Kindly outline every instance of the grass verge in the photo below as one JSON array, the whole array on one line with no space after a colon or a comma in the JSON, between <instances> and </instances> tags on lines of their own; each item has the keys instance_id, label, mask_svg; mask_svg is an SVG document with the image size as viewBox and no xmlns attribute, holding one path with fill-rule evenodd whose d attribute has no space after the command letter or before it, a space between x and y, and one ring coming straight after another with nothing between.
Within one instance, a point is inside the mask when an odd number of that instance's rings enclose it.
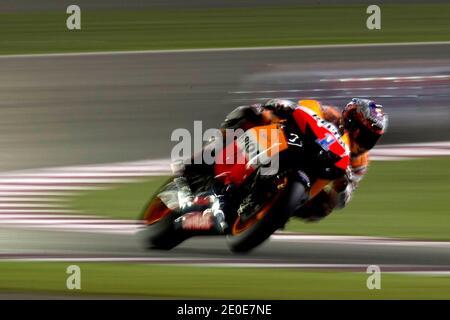
<instances>
[{"instance_id":1,"label":"grass verge","mask_svg":"<svg viewBox=\"0 0 450 320\"><path fill-rule=\"evenodd\" d=\"M81 21L81 30L69 31L66 27L67 14L63 11L59 12L38 12L0 13L0 54L100 51L196 48L241 47L320 44L367 43L423 41L443 41L450 40L450 4L385 4L381 6L382 30L367 30L366 25L366 5L354 5L316 6L308 5L248 8L180 9L158 9L134 11L121 10L117 11L92 11L82 10Z\"/></svg>"},{"instance_id":2,"label":"grass verge","mask_svg":"<svg viewBox=\"0 0 450 320\"><path fill-rule=\"evenodd\" d=\"M66 295L94 295L145 296L163 298L203 298L234 299L450 299L450 277L417 276L413 275L382 274L381 283L381 290L367 290L366 283L369 275L364 273L329 271L303 271L287 269L280 272L280 269L222 268L154 265L123 263L119 264L99 263L78 263L81 269L81 290L69 291L66 287L67 274L66 269L69 264L64 263L14 262L0 262L0 292L9 292L46 293Z\"/></svg>"}]
</instances>

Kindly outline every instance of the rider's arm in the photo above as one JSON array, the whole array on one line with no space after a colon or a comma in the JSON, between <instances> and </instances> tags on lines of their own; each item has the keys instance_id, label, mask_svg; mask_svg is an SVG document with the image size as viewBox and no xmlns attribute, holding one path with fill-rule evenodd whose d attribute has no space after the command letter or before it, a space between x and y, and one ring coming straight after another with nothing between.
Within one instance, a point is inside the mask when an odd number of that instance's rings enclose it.
<instances>
[{"instance_id":1,"label":"rider's arm","mask_svg":"<svg viewBox=\"0 0 450 320\"><path fill-rule=\"evenodd\" d=\"M279 118L286 118L290 116L298 106L298 104L293 102L293 101L281 99L272 99L267 101L263 104L260 106L265 110L270 111L272 114Z\"/></svg>"},{"instance_id":2,"label":"rider's arm","mask_svg":"<svg viewBox=\"0 0 450 320\"><path fill-rule=\"evenodd\" d=\"M256 105L240 106L229 113L226 117L224 121L220 126L224 129L236 129L240 128L245 130L246 129L261 122L263 111L260 104L254 104Z\"/></svg>"},{"instance_id":3,"label":"rider's arm","mask_svg":"<svg viewBox=\"0 0 450 320\"><path fill-rule=\"evenodd\" d=\"M280 99L271 99L262 104L256 104L238 107L228 114L225 120L221 125L222 129L236 129L240 128L246 130L256 125L267 124L280 118L286 118L294 111L297 105L291 101Z\"/></svg>"},{"instance_id":4,"label":"rider's arm","mask_svg":"<svg viewBox=\"0 0 450 320\"><path fill-rule=\"evenodd\" d=\"M337 208L344 208L348 204L352 197L353 192L355 190L367 171L369 160L368 153L365 153L353 159L352 158L350 172L346 177L347 181L343 181L341 180L335 181L333 190L336 194L338 202Z\"/></svg>"}]
</instances>

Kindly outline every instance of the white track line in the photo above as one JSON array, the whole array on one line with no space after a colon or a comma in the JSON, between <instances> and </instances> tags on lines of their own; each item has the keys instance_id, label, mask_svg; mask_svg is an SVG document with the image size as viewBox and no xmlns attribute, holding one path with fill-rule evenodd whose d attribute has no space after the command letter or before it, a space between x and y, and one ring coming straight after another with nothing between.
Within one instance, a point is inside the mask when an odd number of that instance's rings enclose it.
<instances>
[{"instance_id":1,"label":"white track line","mask_svg":"<svg viewBox=\"0 0 450 320\"><path fill-rule=\"evenodd\" d=\"M0 220L2 225L13 224L22 223L20 224L45 225L59 225L63 227L69 227L73 225L80 225L84 227L84 225L88 224L93 227L101 229L106 227L111 228L116 228L120 230L125 227L137 229L136 223L129 223L123 220L92 219L88 217L81 218L75 219L68 219L64 216L59 216L63 219L53 218L37 219L4 219Z\"/></svg>"},{"instance_id":2,"label":"white track line","mask_svg":"<svg viewBox=\"0 0 450 320\"><path fill-rule=\"evenodd\" d=\"M444 142L421 143L408 144L394 145L382 145L373 149L370 153L370 158L373 160L383 161L384 160L405 160L423 157L444 156L450 156L450 141L442 141Z\"/></svg>"},{"instance_id":3,"label":"white track line","mask_svg":"<svg viewBox=\"0 0 450 320\"><path fill-rule=\"evenodd\" d=\"M222 48L184 49L154 50L141 50L119 51L78 52L70 53L27 54L0 55L0 59L23 58L37 58L60 57L96 56L113 55L155 54L167 54L190 53L226 52L255 51L297 50L320 49L353 48L378 47L389 47L422 46L449 45L450 41L436 41L432 42L403 42L381 43L353 44L336 44L314 45L281 46L242 47Z\"/></svg>"},{"instance_id":4,"label":"white track line","mask_svg":"<svg viewBox=\"0 0 450 320\"><path fill-rule=\"evenodd\" d=\"M383 156L371 155L370 160L373 161L397 161L408 160L412 160L416 158L410 157L405 157L387 156Z\"/></svg>"},{"instance_id":5,"label":"white track line","mask_svg":"<svg viewBox=\"0 0 450 320\"><path fill-rule=\"evenodd\" d=\"M386 273L395 274L409 275L422 276L434 276L449 277L450 275L450 271L422 271L418 270L416 271L389 271Z\"/></svg>"},{"instance_id":6,"label":"white track line","mask_svg":"<svg viewBox=\"0 0 450 320\"><path fill-rule=\"evenodd\" d=\"M31 203L26 201L20 200L23 202L5 202L4 203L2 199L0 199L0 212L1 214L1 210L5 209L24 208L29 208L33 209L40 208L61 208L66 207L64 203Z\"/></svg>"},{"instance_id":7,"label":"white track line","mask_svg":"<svg viewBox=\"0 0 450 320\"><path fill-rule=\"evenodd\" d=\"M57 198L37 197L24 197L23 194L19 194L21 195L11 196L0 196L0 202L1 204L8 203L13 203L19 200L21 204L34 203L39 203L43 202L50 203L56 203L65 202L69 199L63 198Z\"/></svg>"},{"instance_id":8,"label":"white track line","mask_svg":"<svg viewBox=\"0 0 450 320\"><path fill-rule=\"evenodd\" d=\"M114 177L96 177L92 178L68 177L60 178L62 177L55 177L51 178L49 177L37 178L39 177L26 178L18 176L19 177L12 177L4 178L0 177L0 185L17 184L25 184L23 185L34 184L38 185L41 184L52 184L56 186L60 184L106 184L123 183L135 181L132 179L123 178L121 179L117 179Z\"/></svg>"},{"instance_id":9,"label":"white track line","mask_svg":"<svg viewBox=\"0 0 450 320\"><path fill-rule=\"evenodd\" d=\"M387 87L365 87L361 88L361 87L354 88L350 87L342 88L327 88L305 89L290 89L270 90L266 90L244 91L237 91L229 92L229 94L253 94L270 93L268 94L275 93L286 93L309 92L317 92L340 91L358 91L387 90L396 90L400 89L417 90L423 89L423 86L407 86L403 87L399 86L391 86Z\"/></svg>"},{"instance_id":10,"label":"white track line","mask_svg":"<svg viewBox=\"0 0 450 320\"><path fill-rule=\"evenodd\" d=\"M450 148L450 141L440 141L438 142L431 142L415 143L395 144L394 144L383 145L378 148L395 148L414 147L441 147Z\"/></svg>"},{"instance_id":11,"label":"white track line","mask_svg":"<svg viewBox=\"0 0 450 320\"><path fill-rule=\"evenodd\" d=\"M405 95L381 95L377 94L379 95L373 95L373 97L378 98L418 98L419 96L415 94ZM240 102L244 101L261 100L261 101L268 100L274 98L269 96L267 97L255 97L243 98L233 99L233 101ZM333 99L348 99L348 95L328 95L330 96L326 96L326 98ZM303 98L299 96L282 96L281 99L293 100L297 100L301 98ZM308 96L309 99L321 99L324 97L322 96Z\"/></svg>"},{"instance_id":12,"label":"white track line","mask_svg":"<svg viewBox=\"0 0 450 320\"><path fill-rule=\"evenodd\" d=\"M402 157L404 156L409 157L417 157L430 156L428 157L437 156L450 156L450 149L444 150L446 149L437 149L429 148L419 149L415 148L405 149L398 149L382 148L378 148L380 149L375 149L371 152L371 156L384 156L389 157L387 156Z\"/></svg>"},{"instance_id":13,"label":"white track line","mask_svg":"<svg viewBox=\"0 0 450 320\"><path fill-rule=\"evenodd\" d=\"M330 243L359 245L382 246L395 246L418 247L439 247L450 248L450 242L440 241L425 241L405 240L390 238L369 237L347 236L332 236L310 235L296 235L279 233L272 235L270 239L273 241L287 241L292 242L315 243Z\"/></svg>"},{"instance_id":14,"label":"white track line","mask_svg":"<svg viewBox=\"0 0 450 320\"><path fill-rule=\"evenodd\" d=\"M67 197L75 195L77 193L72 192L62 191L49 191L41 190L37 189L39 190L25 191L20 191L6 190L0 191L0 196L3 197L11 197L34 196L57 197L56 199L63 197Z\"/></svg>"},{"instance_id":15,"label":"white track line","mask_svg":"<svg viewBox=\"0 0 450 320\"><path fill-rule=\"evenodd\" d=\"M98 190L102 189L101 187L80 185L81 186L51 185L10 185L0 184L0 191L9 192L7 191L17 192L21 191L25 193L35 191L73 191L94 190Z\"/></svg>"},{"instance_id":16,"label":"white track line","mask_svg":"<svg viewBox=\"0 0 450 320\"><path fill-rule=\"evenodd\" d=\"M77 213L77 211L76 210L64 209L63 212L59 209L38 209L34 208L32 209L31 208L27 209L20 210L14 209L0 209L0 215L3 214L14 214L19 212L25 214L44 213L54 213L58 214L65 213Z\"/></svg>"},{"instance_id":17,"label":"white track line","mask_svg":"<svg viewBox=\"0 0 450 320\"><path fill-rule=\"evenodd\" d=\"M24 222L29 220L26 219L33 219L32 222L35 219L41 219L42 221L50 219L56 219L60 218L60 219L64 218L65 220L62 221L71 221L68 219L72 219L72 221L77 221L74 219L84 219L89 218L89 216L83 215L63 214L65 215L44 214L40 213L36 214L37 213L31 214L21 213L11 214L7 213L9 214L0 214L0 224L3 223L3 220L19 222L24 221ZM93 218L89 221L95 221L94 218ZM104 221L99 219L98 219L96 221Z\"/></svg>"},{"instance_id":18,"label":"white track line","mask_svg":"<svg viewBox=\"0 0 450 320\"><path fill-rule=\"evenodd\" d=\"M320 82L362 82L383 81L402 81L415 80L419 81L436 80L441 80L450 79L450 75L417 75L415 76L398 76L376 77L358 77L350 78L328 79L321 79Z\"/></svg>"},{"instance_id":19,"label":"white track line","mask_svg":"<svg viewBox=\"0 0 450 320\"><path fill-rule=\"evenodd\" d=\"M75 179L90 179L107 178L109 183L113 178L135 178L152 176L154 173L161 175L161 174L171 169L167 166L164 167L157 171L131 171L127 172L123 169L121 172L107 171L103 172L99 170L99 171L90 170L90 171L81 170L77 171L57 172L22 173L12 174L13 173L4 174L0 176L0 181L3 182L8 181L9 178L14 179L19 179L17 178L26 179L47 179L51 181L64 181L64 179L71 179L72 182Z\"/></svg>"}]
</instances>

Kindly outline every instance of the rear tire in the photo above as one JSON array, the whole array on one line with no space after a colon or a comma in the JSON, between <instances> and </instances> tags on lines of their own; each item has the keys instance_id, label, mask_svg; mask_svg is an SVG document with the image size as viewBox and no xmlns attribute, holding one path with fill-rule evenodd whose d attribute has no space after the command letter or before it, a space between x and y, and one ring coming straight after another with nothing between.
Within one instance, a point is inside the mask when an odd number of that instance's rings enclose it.
<instances>
[{"instance_id":1,"label":"rear tire","mask_svg":"<svg viewBox=\"0 0 450 320\"><path fill-rule=\"evenodd\" d=\"M138 233L138 238L146 248L151 249L170 250L178 245L189 237L184 230L179 230L175 229L174 220L179 217L178 211L170 210L158 196L164 189L169 189L172 178L161 188L155 194L145 207L141 215L142 219L146 224L145 228Z\"/></svg>"},{"instance_id":2,"label":"rear tire","mask_svg":"<svg viewBox=\"0 0 450 320\"><path fill-rule=\"evenodd\" d=\"M276 201L262 218L249 228L236 235L231 235L227 236L228 245L231 251L235 253L245 253L250 251L268 239L275 231L284 226L292 214L301 204L301 199L304 199L306 195L306 190L303 184L295 181L295 182L288 183L288 185Z\"/></svg>"}]
</instances>

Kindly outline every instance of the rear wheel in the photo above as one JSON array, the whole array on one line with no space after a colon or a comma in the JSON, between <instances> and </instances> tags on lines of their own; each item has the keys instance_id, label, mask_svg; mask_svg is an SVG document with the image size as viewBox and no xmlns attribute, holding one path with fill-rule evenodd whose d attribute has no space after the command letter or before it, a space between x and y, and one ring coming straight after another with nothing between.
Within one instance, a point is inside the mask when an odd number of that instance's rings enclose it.
<instances>
[{"instance_id":1,"label":"rear wheel","mask_svg":"<svg viewBox=\"0 0 450 320\"><path fill-rule=\"evenodd\" d=\"M238 215L231 229L231 234L227 236L228 244L231 251L238 253L248 252L262 243L287 222L292 212L298 207L300 199L304 198L305 194L305 187L299 182L290 182L286 177L282 180L278 181L276 191L271 194L257 212L250 217L246 219Z\"/></svg>"},{"instance_id":2,"label":"rear wheel","mask_svg":"<svg viewBox=\"0 0 450 320\"><path fill-rule=\"evenodd\" d=\"M175 247L188 238L187 234L182 230L175 229L174 221L179 215L178 211L170 209L161 199L159 195L163 191L171 187L170 182L158 191L156 194L143 210L142 218L146 226L139 234L139 236L143 242L145 247L149 248L165 250L169 250Z\"/></svg>"}]
</instances>

